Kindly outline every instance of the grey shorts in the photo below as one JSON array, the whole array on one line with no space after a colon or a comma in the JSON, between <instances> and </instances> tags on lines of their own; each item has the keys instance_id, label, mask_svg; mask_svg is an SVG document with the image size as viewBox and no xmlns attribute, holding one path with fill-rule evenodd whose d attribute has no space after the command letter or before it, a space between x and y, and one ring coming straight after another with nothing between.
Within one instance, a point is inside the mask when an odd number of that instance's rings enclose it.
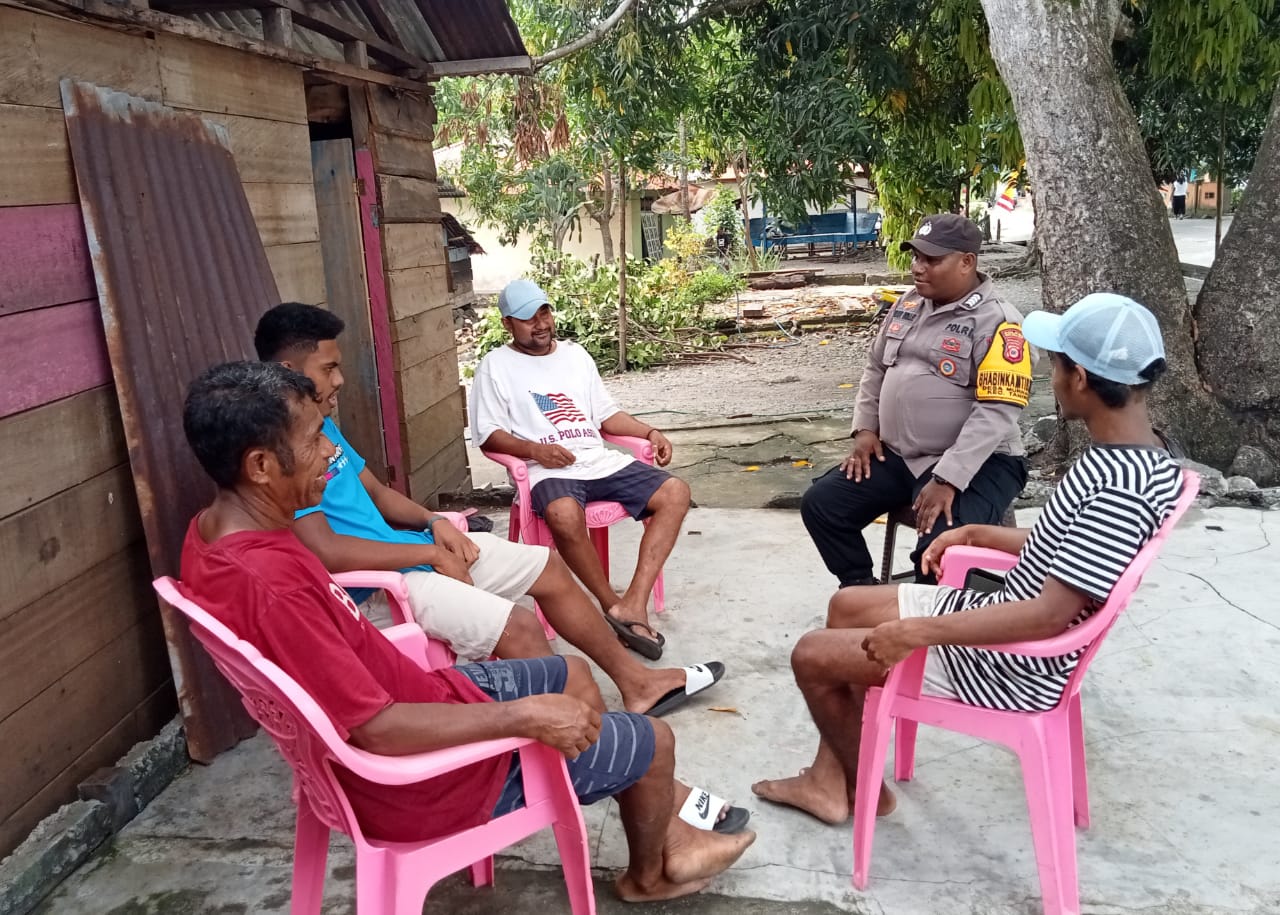
<instances>
[{"instance_id":1,"label":"grey shorts","mask_svg":"<svg viewBox=\"0 0 1280 915\"><path fill-rule=\"evenodd\" d=\"M542 480L531 491L531 506L538 515L544 515L548 505L560 498L571 497L583 507L589 502L607 501L620 503L631 517L639 519L649 516L648 503L654 494L671 476L667 472L639 461L633 461L616 472L600 479L582 480L554 477Z\"/></svg>"},{"instance_id":2,"label":"grey shorts","mask_svg":"<svg viewBox=\"0 0 1280 915\"><path fill-rule=\"evenodd\" d=\"M568 772L580 802L585 805L619 793L638 781L649 769L655 750L655 739L651 721L641 714L609 712L603 715L599 739L585 753L567 763ZM553 657L473 663L457 669L495 701L510 701L532 695L563 692L567 678L567 666L563 657ZM495 818L520 808L524 802L524 788L518 752L513 757L501 794L493 812Z\"/></svg>"},{"instance_id":3,"label":"grey shorts","mask_svg":"<svg viewBox=\"0 0 1280 915\"><path fill-rule=\"evenodd\" d=\"M941 592L954 590L947 586L907 583L899 585L897 594L900 619L934 616L936 604ZM939 646L929 646L927 653L922 690L923 694L952 699L960 698L941 656Z\"/></svg>"}]
</instances>

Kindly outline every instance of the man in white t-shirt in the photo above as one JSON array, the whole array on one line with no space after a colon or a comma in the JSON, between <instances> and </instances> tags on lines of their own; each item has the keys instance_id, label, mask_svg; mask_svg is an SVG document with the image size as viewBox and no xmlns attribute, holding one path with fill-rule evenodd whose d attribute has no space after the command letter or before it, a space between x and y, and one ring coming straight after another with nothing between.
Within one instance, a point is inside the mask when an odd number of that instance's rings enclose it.
<instances>
[{"instance_id":1,"label":"man in white t-shirt","mask_svg":"<svg viewBox=\"0 0 1280 915\"><path fill-rule=\"evenodd\" d=\"M470 402L472 437L484 449L524 459L529 467L532 507L545 520L566 563L598 601L623 643L649 659L660 658L665 640L649 623L647 597L675 542L691 501L688 484L623 452L606 448L600 432L645 438L653 445L657 465L669 464L673 446L661 432L622 411L605 388L592 358L577 343L556 340L554 312L544 291L527 279L510 282L499 296L499 311L512 339L508 345L487 354L476 369ZM591 501L617 501L636 519L648 518L634 574L625 592L619 596L613 589L588 536L584 507Z\"/></svg>"},{"instance_id":2,"label":"man in white t-shirt","mask_svg":"<svg viewBox=\"0 0 1280 915\"><path fill-rule=\"evenodd\" d=\"M1173 182L1171 198L1172 208L1172 215L1176 218L1185 218L1186 212L1186 199L1188 191L1188 183L1184 175L1179 174Z\"/></svg>"}]
</instances>

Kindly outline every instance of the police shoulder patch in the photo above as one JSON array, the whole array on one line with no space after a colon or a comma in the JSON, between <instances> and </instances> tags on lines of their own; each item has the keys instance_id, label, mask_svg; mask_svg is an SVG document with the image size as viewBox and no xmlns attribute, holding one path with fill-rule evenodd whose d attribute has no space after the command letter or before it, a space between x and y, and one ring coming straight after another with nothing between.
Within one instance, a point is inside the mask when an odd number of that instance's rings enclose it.
<instances>
[{"instance_id":1,"label":"police shoulder patch","mask_svg":"<svg viewBox=\"0 0 1280 915\"><path fill-rule=\"evenodd\" d=\"M978 401L1007 403L1025 408L1029 400L1031 385L1031 362L1020 326L1012 322L1004 322L996 329L990 347L979 366L976 381L976 397Z\"/></svg>"}]
</instances>

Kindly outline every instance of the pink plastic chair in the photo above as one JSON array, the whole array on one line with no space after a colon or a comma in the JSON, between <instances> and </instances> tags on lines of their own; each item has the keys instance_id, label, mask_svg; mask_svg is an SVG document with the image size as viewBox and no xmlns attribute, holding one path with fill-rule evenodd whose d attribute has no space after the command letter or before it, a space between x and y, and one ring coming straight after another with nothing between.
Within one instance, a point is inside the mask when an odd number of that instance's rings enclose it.
<instances>
[{"instance_id":1,"label":"pink plastic chair","mask_svg":"<svg viewBox=\"0 0 1280 915\"><path fill-rule=\"evenodd\" d=\"M427 892L443 877L469 867L474 886L494 883L493 853L552 825L565 874L571 910L576 915L594 915L595 906L586 833L580 808L561 755L552 748L529 739L491 740L411 756L387 757L366 752L341 741L327 715L294 680L183 594L181 583L166 577L153 582L160 597L188 618L192 631L221 671L238 690L249 713L266 730L294 771L293 798L297 812L291 915L316 915L321 911L330 829L350 835L356 851L356 910L359 915L421 915ZM366 838L333 771L340 766L372 782L391 786L421 782L475 762L514 751L520 752L527 806L480 826L423 843L389 843ZM383 632L402 653L419 665L430 670L428 640L417 624L396 626Z\"/></svg>"},{"instance_id":2,"label":"pink plastic chair","mask_svg":"<svg viewBox=\"0 0 1280 915\"><path fill-rule=\"evenodd\" d=\"M510 455L484 450L482 454L504 467L516 492L511 508L508 535L510 540L548 546L554 549L554 539L544 520L533 512L530 494L528 467L524 460ZM586 522L591 539L607 576L609 572L609 554L608 527L620 521L631 517L618 502L590 502L585 507ZM654 450L651 443L645 439L629 436L618 436L601 432L604 440L628 449L639 460L650 465L654 465ZM660 571L653 588L654 609L659 613L665 611L665 596L663 575ZM543 618L548 637L554 637L554 632Z\"/></svg>"},{"instance_id":3,"label":"pink plastic chair","mask_svg":"<svg viewBox=\"0 0 1280 915\"><path fill-rule=\"evenodd\" d=\"M1021 761L1045 915L1075 915L1080 912L1074 825L1085 829L1090 824L1080 690L1085 672L1119 613L1124 609L1173 527L1191 504L1199 488L1199 476L1184 469L1184 487L1172 513L1123 574L1105 604L1083 623L1042 641L986 646L994 650L1035 657L1051 657L1084 650L1057 707L1040 713L997 711L921 694L927 650L918 650L892 670L883 688L868 689L864 708L853 826L854 866L853 883L859 890L866 887L876 819L876 809L892 725L897 724L894 776L898 782L913 778L916 733L920 722L1009 746ZM1013 567L1018 557L995 550L953 546L944 556L941 583L961 587L969 570L979 568L1006 571Z\"/></svg>"}]
</instances>

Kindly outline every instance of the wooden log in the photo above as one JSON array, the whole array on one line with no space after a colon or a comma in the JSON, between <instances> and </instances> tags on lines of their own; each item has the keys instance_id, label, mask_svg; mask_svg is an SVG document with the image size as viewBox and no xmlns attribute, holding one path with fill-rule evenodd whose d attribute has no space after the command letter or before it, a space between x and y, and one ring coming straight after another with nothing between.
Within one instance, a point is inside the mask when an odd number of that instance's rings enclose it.
<instances>
[{"instance_id":1,"label":"wooden log","mask_svg":"<svg viewBox=\"0 0 1280 915\"><path fill-rule=\"evenodd\" d=\"M281 301L295 301L310 304L316 304L326 300L325 277L325 267L321 252L321 246L319 241L297 244L273 246L265 249L277 286Z\"/></svg>"},{"instance_id":2,"label":"wooden log","mask_svg":"<svg viewBox=\"0 0 1280 915\"><path fill-rule=\"evenodd\" d=\"M67 76L156 101L161 101L158 50L154 41L139 35L127 35L115 31L8 6L0 6L0 102L63 109L58 81Z\"/></svg>"},{"instance_id":3,"label":"wooden log","mask_svg":"<svg viewBox=\"0 0 1280 915\"><path fill-rule=\"evenodd\" d=\"M262 21L265 41L290 49L293 45L294 32L292 14L290 10L277 7L268 7L262 10Z\"/></svg>"},{"instance_id":4,"label":"wooden log","mask_svg":"<svg viewBox=\"0 0 1280 915\"><path fill-rule=\"evenodd\" d=\"M0 594L0 621L79 576L138 541L143 535L131 472L128 464L122 464L0 521L0 579L6 583Z\"/></svg>"},{"instance_id":5,"label":"wooden log","mask_svg":"<svg viewBox=\"0 0 1280 915\"><path fill-rule=\"evenodd\" d=\"M145 545L140 541L82 573L0 621L0 721L9 716L145 617L159 617L150 587L150 568ZM88 696L77 701L92 701Z\"/></svg>"},{"instance_id":6,"label":"wooden log","mask_svg":"<svg viewBox=\"0 0 1280 915\"><path fill-rule=\"evenodd\" d=\"M396 224L385 226L383 233L386 267L390 270L447 265L448 259L446 240L442 226L434 224Z\"/></svg>"},{"instance_id":7,"label":"wooden log","mask_svg":"<svg viewBox=\"0 0 1280 915\"><path fill-rule=\"evenodd\" d=\"M6 791L0 795L0 818L7 817L20 805L21 799L33 796L83 753L83 748L111 730L171 675L158 612L128 629L0 722L0 771L6 772ZM139 586L143 590L149 587L144 579Z\"/></svg>"},{"instance_id":8,"label":"wooden log","mask_svg":"<svg viewBox=\"0 0 1280 915\"><path fill-rule=\"evenodd\" d=\"M305 124L307 113L302 73L296 67L250 54L162 33L156 37L160 54L159 67L164 102L174 107L215 113L243 115L271 120Z\"/></svg>"},{"instance_id":9,"label":"wooden log","mask_svg":"<svg viewBox=\"0 0 1280 915\"><path fill-rule=\"evenodd\" d=\"M0 162L5 163L5 178L0 183L0 206L79 203L64 120L61 109L41 108L0 104Z\"/></svg>"},{"instance_id":10,"label":"wooden log","mask_svg":"<svg viewBox=\"0 0 1280 915\"><path fill-rule=\"evenodd\" d=\"M438 178L431 140L403 136L374 129L370 137L376 171L380 174L419 178L434 181Z\"/></svg>"},{"instance_id":11,"label":"wooden log","mask_svg":"<svg viewBox=\"0 0 1280 915\"><path fill-rule=\"evenodd\" d=\"M0 519L115 467L127 459L124 435L114 385L107 385L90 391L0 420L0 467L6 467L6 483L0 490Z\"/></svg>"},{"instance_id":12,"label":"wooden log","mask_svg":"<svg viewBox=\"0 0 1280 915\"><path fill-rule=\"evenodd\" d=\"M8 381L0 387L0 418L76 394L109 383L112 377L100 311L96 300L22 312L0 317L0 365L4 365Z\"/></svg>"},{"instance_id":13,"label":"wooden log","mask_svg":"<svg viewBox=\"0 0 1280 915\"><path fill-rule=\"evenodd\" d=\"M311 183L303 184L245 184L244 189L248 203L258 228L262 243L266 247L319 241L318 220L314 190Z\"/></svg>"},{"instance_id":14,"label":"wooden log","mask_svg":"<svg viewBox=\"0 0 1280 915\"><path fill-rule=\"evenodd\" d=\"M450 350L398 373L402 408L401 416L411 419L439 401L459 385L459 373L456 354ZM412 468L413 464L406 462L406 466Z\"/></svg>"},{"instance_id":15,"label":"wooden log","mask_svg":"<svg viewBox=\"0 0 1280 915\"><path fill-rule=\"evenodd\" d=\"M11 207L0 208L0 316L23 311L96 298L96 289L80 207L76 204L58 204L49 206Z\"/></svg>"},{"instance_id":16,"label":"wooden log","mask_svg":"<svg viewBox=\"0 0 1280 915\"><path fill-rule=\"evenodd\" d=\"M392 175L378 175L383 224L402 223L429 223L440 224L441 208L436 181Z\"/></svg>"},{"instance_id":17,"label":"wooden log","mask_svg":"<svg viewBox=\"0 0 1280 915\"><path fill-rule=\"evenodd\" d=\"M397 322L393 326L395 369L400 372L447 351L453 353L456 360L456 342L452 308L447 304Z\"/></svg>"},{"instance_id":18,"label":"wooden log","mask_svg":"<svg viewBox=\"0 0 1280 915\"><path fill-rule=\"evenodd\" d=\"M396 321L433 309L447 303L450 297L448 266L432 266L388 271L387 276L391 320Z\"/></svg>"}]
</instances>

